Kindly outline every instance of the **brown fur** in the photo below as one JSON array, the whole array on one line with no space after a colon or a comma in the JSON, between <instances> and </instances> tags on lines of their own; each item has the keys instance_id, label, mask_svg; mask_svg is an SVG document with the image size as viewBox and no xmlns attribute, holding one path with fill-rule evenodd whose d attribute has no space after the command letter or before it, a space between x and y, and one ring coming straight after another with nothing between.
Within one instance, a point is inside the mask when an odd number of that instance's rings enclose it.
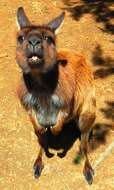
<instances>
[{"instance_id":1,"label":"brown fur","mask_svg":"<svg viewBox=\"0 0 114 190\"><path fill-rule=\"evenodd\" d=\"M30 98L26 97L35 92L36 99L40 101L41 105L48 109L50 102L49 102L52 97L59 98L60 105L59 110L57 114L57 121L55 125L50 127L53 134L56 135L61 131L64 124L73 119L76 120L78 119L79 128L81 132L81 147L80 147L82 154L84 154L86 159L84 169L84 174L88 182L88 183L92 184L92 180L93 170L89 162L88 155L88 140L90 131L92 128L95 118L95 109L96 105L95 96L95 90L93 76L90 66L86 62L83 56L79 55L74 51L68 50L56 50L55 45L55 34L50 28L42 26L33 26L25 28L20 30L17 35L17 38L24 33L25 36L29 35L35 28L39 33L41 35L45 34L52 37L54 43L49 44L47 41L43 40L42 45L45 53L44 57L45 63L41 68L34 67L33 69L30 64L26 61L25 50L27 46L27 40L22 44L17 43L17 61L22 70L25 75L29 73L33 80L37 81L37 83L33 83L32 89L28 88L23 77L19 86L18 93L20 99L25 108L25 109L29 111L30 117L35 129L35 133L40 137L45 131L45 127L40 124L38 118L36 118L36 110L28 102ZM34 167L42 169L42 153L43 149L41 149ZM34 114L31 113L34 112Z\"/></svg>"}]
</instances>

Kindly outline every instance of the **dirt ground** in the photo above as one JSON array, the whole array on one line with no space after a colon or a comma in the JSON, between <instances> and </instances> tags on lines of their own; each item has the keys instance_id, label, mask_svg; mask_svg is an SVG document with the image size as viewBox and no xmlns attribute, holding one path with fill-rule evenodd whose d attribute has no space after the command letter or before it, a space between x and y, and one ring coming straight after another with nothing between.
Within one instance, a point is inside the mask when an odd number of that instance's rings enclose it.
<instances>
[{"instance_id":1,"label":"dirt ground","mask_svg":"<svg viewBox=\"0 0 114 190\"><path fill-rule=\"evenodd\" d=\"M61 29L57 39L58 47L73 49L82 54L84 54L93 69L96 84L97 114L96 124L110 129L114 121L114 42L114 1L104 1L100 0L96 1L78 0L47 0L14 0L10 1L6 0L1 0L0 3L0 81L0 190L71 190L114 190L114 162L113 158L114 154L114 150L110 152L107 158L101 162L99 166L95 171L94 182L90 187L86 182L82 174L83 162L78 165L73 163L78 147L79 141L75 142L64 158L58 158L56 150L50 150L56 154L53 158L44 157L45 166L41 176L38 180L34 178L33 168L33 164L37 156L39 148L38 143L31 124L27 115L21 106L17 96L16 91L21 72L16 63L15 56L15 52L16 42L15 38L17 29L16 20L16 11L19 6L24 6L25 9L30 19L35 23L45 23L55 16L56 16L64 10L66 11L66 15L64 24ZM95 150L91 152L90 157L92 164L94 165L101 155L114 139L114 133L111 129L106 143L100 146Z\"/></svg>"}]
</instances>

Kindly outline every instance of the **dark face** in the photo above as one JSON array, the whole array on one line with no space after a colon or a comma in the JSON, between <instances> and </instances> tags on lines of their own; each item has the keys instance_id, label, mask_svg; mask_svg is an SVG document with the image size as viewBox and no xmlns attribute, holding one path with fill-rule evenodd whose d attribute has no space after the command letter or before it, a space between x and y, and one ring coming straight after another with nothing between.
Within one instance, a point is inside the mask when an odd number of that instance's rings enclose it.
<instances>
[{"instance_id":1,"label":"dark face","mask_svg":"<svg viewBox=\"0 0 114 190\"><path fill-rule=\"evenodd\" d=\"M21 68L25 73L29 72L33 69L37 69L38 72L47 72L51 69L53 68L53 67L56 63L56 53L55 36L55 32L56 30L60 25L63 20L64 16L64 14L62 14L46 25L40 26L36 26L32 25L25 14L25 13L22 7L20 7L17 12L17 18L20 29L18 33L17 34L17 39L16 58L17 62Z\"/></svg>"},{"instance_id":2,"label":"dark face","mask_svg":"<svg viewBox=\"0 0 114 190\"><path fill-rule=\"evenodd\" d=\"M25 69L25 66L27 70L37 68L41 70L39 71L45 72L49 70L55 64L56 60L56 54L55 39L55 35L52 31L47 28L43 27L32 27L32 26L20 30L17 35L17 51L16 55L17 61L22 68L24 67Z\"/></svg>"}]
</instances>

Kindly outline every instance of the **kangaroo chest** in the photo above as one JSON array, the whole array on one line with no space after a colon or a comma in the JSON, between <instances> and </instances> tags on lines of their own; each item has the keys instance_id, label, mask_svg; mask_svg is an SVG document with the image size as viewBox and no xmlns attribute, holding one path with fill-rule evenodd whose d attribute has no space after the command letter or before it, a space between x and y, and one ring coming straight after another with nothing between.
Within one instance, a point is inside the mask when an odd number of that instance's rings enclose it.
<instances>
[{"instance_id":1,"label":"kangaroo chest","mask_svg":"<svg viewBox=\"0 0 114 190\"><path fill-rule=\"evenodd\" d=\"M49 96L36 97L30 94L29 93L26 97L26 103L30 105L28 106L35 110L36 116L40 125L45 126L52 126L56 124L59 111L61 110L64 105L63 99L62 101L59 96L55 95Z\"/></svg>"},{"instance_id":2,"label":"kangaroo chest","mask_svg":"<svg viewBox=\"0 0 114 190\"><path fill-rule=\"evenodd\" d=\"M51 96L53 97L46 97L45 101L43 102L44 101L39 101L38 105L36 109L37 114L37 118L40 124L44 126L45 126L49 125L47 126L55 125L57 121L57 118L58 114L62 107L62 102L58 96L56 95Z\"/></svg>"}]
</instances>

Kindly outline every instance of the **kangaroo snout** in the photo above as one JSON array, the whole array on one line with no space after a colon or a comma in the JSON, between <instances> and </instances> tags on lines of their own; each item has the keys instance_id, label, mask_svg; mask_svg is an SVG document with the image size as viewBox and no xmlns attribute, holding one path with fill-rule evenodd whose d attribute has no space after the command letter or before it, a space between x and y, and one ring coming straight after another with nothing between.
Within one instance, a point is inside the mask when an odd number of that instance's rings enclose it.
<instances>
[{"instance_id":1,"label":"kangaroo snout","mask_svg":"<svg viewBox=\"0 0 114 190\"><path fill-rule=\"evenodd\" d=\"M34 35L30 35L32 36L28 37L27 41L26 50L26 54L25 54L30 64L31 63L37 63L39 59L43 59L44 54L43 45L42 47L42 42L41 38L40 38L37 36L33 34Z\"/></svg>"},{"instance_id":2,"label":"kangaroo snout","mask_svg":"<svg viewBox=\"0 0 114 190\"><path fill-rule=\"evenodd\" d=\"M40 46L41 42L41 39L38 37L33 35L32 37L31 35L28 41L31 46L35 47L36 46Z\"/></svg>"}]
</instances>

